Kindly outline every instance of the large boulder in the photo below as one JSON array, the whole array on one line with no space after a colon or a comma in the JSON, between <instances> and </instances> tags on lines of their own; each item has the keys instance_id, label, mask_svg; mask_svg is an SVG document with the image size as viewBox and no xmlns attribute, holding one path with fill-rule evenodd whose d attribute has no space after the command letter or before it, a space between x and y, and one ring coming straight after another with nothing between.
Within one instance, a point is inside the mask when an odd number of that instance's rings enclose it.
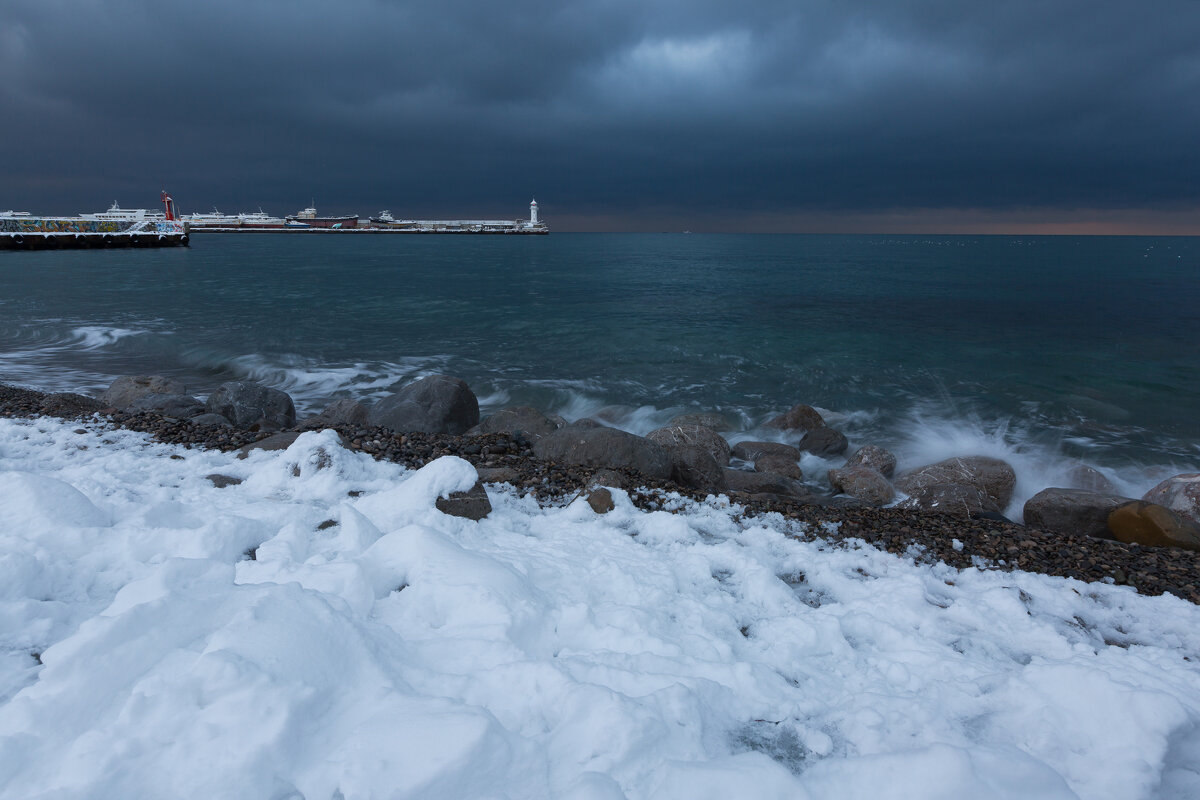
<instances>
[{"instance_id":1,"label":"large boulder","mask_svg":"<svg viewBox=\"0 0 1200 800\"><path fill-rule=\"evenodd\" d=\"M764 494L779 495L797 498L805 497L808 493L799 482L776 473L745 471L726 467L722 470L729 491L750 494Z\"/></svg>"},{"instance_id":2,"label":"large boulder","mask_svg":"<svg viewBox=\"0 0 1200 800\"><path fill-rule=\"evenodd\" d=\"M1119 541L1157 547L1176 547L1195 551L1200 549L1200 525L1177 514L1164 506L1143 501L1133 501L1115 509L1108 517L1108 528Z\"/></svg>"},{"instance_id":3,"label":"large boulder","mask_svg":"<svg viewBox=\"0 0 1200 800\"><path fill-rule=\"evenodd\" d=\"M754 441L743 441L734 445L731 452L733 456L744 461L753 462L766 455L776 455L786 457L798 462L800 458L800 451L793 446L776 442Z\"/></svg>"},{"instance_id":4,"label":"large boulder","mask_svg":"<svg viewBox=\"0 0 1200 800\"><path fill-rule=\"evenodd\" d=\"M485 418L479 423L478 430L480 434L524 432L534 439L544 436L562 427L540 411L529 406L518 406L502 409Z\"/></svg>"},{"instance_id":5,"label":"large boulder","mask_svg":"<svg viewBox=\"0 0 1200 800\"><path fill-rule=\"evenodd\" d=\"M910 471L896 479L895 486L898 490L912 496L926 488L938 485L962 485L976 487L988 498L991 511L1002 511L1011 500L1016 480L1015 472L1010 465L999 459L983 456L951 458Z\"/></svg>"},{"instance_id":6,"label":"large boulder","mask_svg":"<svg viewBox=\"0 0 1200 800\"><path fill-rule=\"evenodd\" d=\"M800 480L804 477L802 471L796 460L785 455L773 454L764 454L754 461L754 471L761 473L774 473L796 480Z\"/></svg>"},{"instance_id":7,"label":"large boulder","mask_svg":"<svg viewBox=\"0 0 1200 800\"><path fill-rule=\"evenodd\" d=\"M732 427L726 418L721 414L710 412L693 412L679 415L673 418L668 422L668 426L699 425L717 431L730 431Z\"/></svg>"},{"instance_id":8,"label":"large boulder","mask_svg":"<svg viewBox=\"0 0 1200 800\"><path fill-rule=\"evenodd\" d=\"M1167 507L1181 516L1194 522L1200 523L1200 473L1184 473L1164 480L1146 493L1142 500Z\"/></svg>"},{"instance_id":9,"label":"large boulder","mask_svg":"<svg viewBox=\"0 0 1200 800\"><path fill-rule=\"evenodd\" d=\"M672 425L651 431L646 438L668 448L679 446L699 446L708 451L720 466L726 466L730 463L731 448L727 441L712 428L699 425Z\"/></svg>"},{"instance_id":10,"label":"large boulder","mask_svg":"<svg viewBox=\"0 0 1200 800\"><path fill-rule=\"evenodd\" d=\"M800 450L812 453L818 456L825 457L843 454L848 446L847 438L840 432L828 427L819 427L806 432L796 447Z\"/></svg>"},{"instance_id":11,"label":"large boulder","mask_svg":"<svg viewBox=\"0 0 1200 800\"><path fill-rule=\"evenodd\" d=\"M798 430L809 431L824 427L826 424L820 413L810 406L805 404L798 404L783 414L779 415L765 423L767 427L783 430Z\"/></svg>"},{"instance_id":12,"label":"large boulder","mask_svg":"<svg viewBox=\"0 0 1200 800\"><path fill-rule=\"evenodd\" d=\"M208 413L221 415L237 428L252 430L277 430L293 426L296 420L294 403L288 394L253 382L235 381L222 384L208 397L205 408Z\"/></svg>"},{"instance_id":13,"label":"large boulder","mask_svg":"<svg viewBox=\"0 0 1200 800\"><path fill-rule=\"evenodd\" d=\"M889 479L893 477L897 461L896 457L890 452L877 446L868 444L860 448L848 458L844 468L860 467L867 467L875 470L884 477Z\"/></svg>"},{"instance_id":14,"label":"large boulder","mask_svg":"<svg viewBox=\"0 0 1200 800\"><path fill-rule=\"evenodd\" d=\"M139 399L149 394L187 395L185 384L173 379L156 375L144 376L124 376L116 378L99 398L104 405L120 409L126 409Z\"/></svg>"},{"instance_id":15,"label":"large boulder","mask_svg":"<svg viewBox=\"0 0 1200 800\"><path fill-rule=\"evenodd\" d=\"M178 419L189 419L205 413L205 405L194 397L184 394L170 394L150 393L141 396L126 407L129 412L150 411L160 414L165 417L170 417Z\"/></svg>"},{"instance_id":16,"label":"large boulder","mask_svg":"<svg viewBox=\"0 0 1200 800\"><path fill-rule=\"evenodd\" d=\"M877 470L867 466L859 465L830 470L827 475L831 486L836 493L844 493L873 506L882 506L891 502L895 496L895 492L890 482Z\"/></svg>"},{"instance_id":17,"label":"large boulder","mask_svg":"<svg viewBox=\"0 0 1200 800\"><path fill-rule=\"evenodd\" d=\"M390 428L395 431L452 434L462 434L479 422L478 399L463 380L444 375L432 375L416 381L380 400L369 410L369 424Z\"/></svg>"},{"instance_id":18,"label":"large boulder","mask_svg":"<svg viewBox=\"0 0 1200 800\"><path fill-rule=\"evenodd\" d=\"M973 518L986 517L1000 514L1000 509L990 496L978 486L970 484L948 482L921 485L908 491L908 496L895 507L906 509L942 513Z\"/></svg>"},{"instance_id":19,"label":"large boulder","mask_svg":"<svg viewBox=\"0 0 1200 800\"><path fill-rule=\"evenodd\" d=\"M572 426L555 431L537 441L533 447L534 454L544 460L572 465L617 469L633 470L653 478L670 479L672 471L672 460L667 450L655 442L614 428L590 428Z\"/></svg>"},{"instance_id":20,"label":"large boulder","mask_svg":"<svg viewBox=\"0 0 1200 800\"><path fill-rule=\"evenodd\" d=\"M1116 495L1069 488L1047 488L1036 494L1025 503L1023 512L1025 525L1054 531L1109 539L1114 538L1108 527L1108 518L1117 508L1133 500Z\"/></svg>"},{"instance_id":21,"label":"large boulder","mask_svg":"<svg viewBox=\"0 0 1200 800\"><path fill-rule=\"evenodd\" d=\"M681 486L706 492L715 493L724 490L726 485L722 467L707 448L696 444L684 444L667 447L672 462L671 479Z\"/></svg>"}]
</instances>

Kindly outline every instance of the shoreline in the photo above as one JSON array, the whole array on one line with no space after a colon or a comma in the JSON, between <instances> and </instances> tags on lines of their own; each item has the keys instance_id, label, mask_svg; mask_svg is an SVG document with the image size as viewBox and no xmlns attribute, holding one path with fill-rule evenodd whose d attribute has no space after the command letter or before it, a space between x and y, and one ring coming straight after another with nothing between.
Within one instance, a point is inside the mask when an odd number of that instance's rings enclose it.
<instances>
[{"instance_id":1,"label":"shoreline","mask_svg":"<svg viewBox=\"0 0 1200 800\"><path fill-rule=\"evenodd\" d=\"M1145 595L1171 594L1200 606L1200 553L1173 548L1155 548L1028 527L1011 522L896 508L841 507L778 497L728 491L724 496L741 507L740 517L751 519L773 513L807 525L807 532L788 534L807 540L826 540L838 546L852 546L855 540L922 563L942 562L956 569L1020 570L1084 581L1126 585ZM532 495L541 504L566 503L588 491L597 472L613 471L548 462L536 457L527 437L501 433L474 435L403 433L369 425L336 424L323 427L338 431L349 448L414 470L443 455L461 456L479 470L482 482L512 485L519 495ZM145 433L162 443L232 452L280 432L256 432L196 424L145 411L136 413L98 408L96 399L68 393L49 393L0 383L0 417L26 419L45 417L90 422ZM671 492L701 503L710 495L628 471L620 471L634 504L645 510L671 510ZM294 426L283 432L305 430Z\"/></svg>"}]
</instances>

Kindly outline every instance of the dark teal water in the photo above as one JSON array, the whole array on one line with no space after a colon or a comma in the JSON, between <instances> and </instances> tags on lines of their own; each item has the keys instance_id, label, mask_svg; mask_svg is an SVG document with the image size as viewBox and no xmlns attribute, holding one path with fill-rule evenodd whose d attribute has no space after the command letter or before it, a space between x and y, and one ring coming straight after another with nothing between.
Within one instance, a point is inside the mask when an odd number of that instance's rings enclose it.
<instances>
[{"instance_id":1,"label":"dark teal water","mask_svg":"<svg viewBox=\"0 0 1200 800\"><path fill-rule=\"evenodd\" d=\"M1113 465L1194 464L1200 449L1200 239L1117 237L946 237L554 234L544 237L200 235L187 250L0 253L0 379L47 388L96 391L120 373L166 373L184 377L200 396L228 378L255 377L292 392L302 407L316 408L335 396L374 397L419 375L442 371L467 379L488 409L523 402L572 417L601 412L621 426L642 431L683 408L721 409L747 428L801 400L829 410L853 438L901 442L935 429Z\"/></svg>"}]
</instances>

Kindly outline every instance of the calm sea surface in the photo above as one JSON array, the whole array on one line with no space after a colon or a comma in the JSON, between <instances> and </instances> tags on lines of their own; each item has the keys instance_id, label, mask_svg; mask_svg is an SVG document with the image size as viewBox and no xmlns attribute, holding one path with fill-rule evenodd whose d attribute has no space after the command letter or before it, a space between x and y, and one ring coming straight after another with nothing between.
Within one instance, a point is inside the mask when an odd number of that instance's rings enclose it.
<instances>
[{"instance_id":1,"label":"calm sea surface","mask_svg":"<svg viewBox=\"0 0 1200 800\"><path fill-rule=\"evenodd\" d=\"M486 410L525 403L572 418L593 414L642 433L684 409L721 410L744 431L799 401L825 408L855 444L871 441L911 451L997 448L1044 460L1083 459L1127 476L1200 464L1200 238L555 234L546 237L198 235L189 250L0 252L0 380L58 390L99 391L120 374L157 373L181 377L201 397L225 380L252 377L293 393L303 413L343 395L370 400L422 374L445 372L468 380Z\"/></svg>"}]
</instances>

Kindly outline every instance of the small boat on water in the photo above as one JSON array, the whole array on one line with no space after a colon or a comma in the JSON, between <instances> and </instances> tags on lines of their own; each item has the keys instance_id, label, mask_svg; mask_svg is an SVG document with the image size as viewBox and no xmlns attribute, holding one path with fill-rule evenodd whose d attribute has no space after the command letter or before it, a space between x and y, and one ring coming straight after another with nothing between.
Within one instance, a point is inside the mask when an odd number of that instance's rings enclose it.
<instances>
[{"instance_id":1,"label":"small boat on water","mask_svg":"<svg viewBox=\"0 0 1200 800\"><path fill-rule=\"evenodd\" d=\"M337 228L339 229L356 228L358 224L358 218L356 214L352 215L329 217L318 216L315 206L311 206L294 215L290 215L285 219L289 223L300 223L298 224L288 224L287 227Z\"/></svg>"}]
</instances>

